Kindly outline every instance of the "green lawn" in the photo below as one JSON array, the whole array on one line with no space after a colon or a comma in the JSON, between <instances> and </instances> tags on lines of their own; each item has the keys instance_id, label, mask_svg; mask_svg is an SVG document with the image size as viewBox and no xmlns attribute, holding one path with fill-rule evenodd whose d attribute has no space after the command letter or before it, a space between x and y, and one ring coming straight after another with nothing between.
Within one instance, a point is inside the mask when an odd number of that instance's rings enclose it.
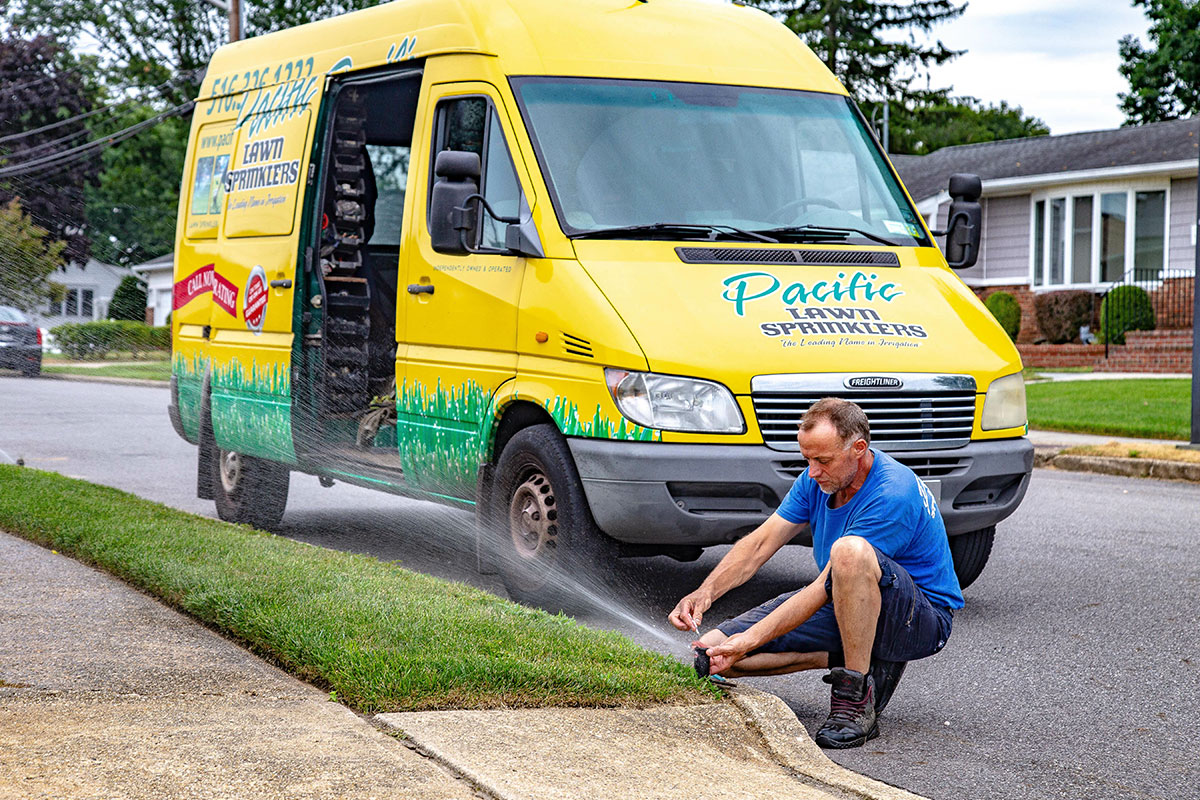
<instances>
[{"instance_id":1,"label":"green lawn","mask_svg":"<svg viewBox=\"0 0 1200 800\"><path fill-rule=\"evenodd\" d=\"M169 381L171 374L171 361L156 360L130 364L117 364L92 367L73 364L59 365L48 363L43 364L43 373L52 374L84 375Z\"/></svg>"},{"instance_id":2,"label":"green lawn","mask_svg":"<svg viewBox=\"0 0 1200 800\"><path fill-rule=\"evenodd\" d=\"M1026 385L1029 425L1035 429L1070 431L1136 437L1186 440L1190 438L1191 381L1183 379L1130 379L1126 380L1090 380L1032 383Z\"/></svg>"},{"instance_id":3,"label":"green lawn","mask_svg":"<svg viewBox=\"0 0 1200 800\"><path fill-rule=\"evenodd\" d=\"M641 648L619 634L589 630L567 617L525 608L468 586L439 580L370 557L319 548L244 527L195 516L112 489L50 473L0 465L0 527L107 570L222 631L301 678L336 693L338 700L361 712L470 708L639 705L662 702L698 702L713 698L718 690L696 678L691 666Z\"/></svg>"}]
</instances>

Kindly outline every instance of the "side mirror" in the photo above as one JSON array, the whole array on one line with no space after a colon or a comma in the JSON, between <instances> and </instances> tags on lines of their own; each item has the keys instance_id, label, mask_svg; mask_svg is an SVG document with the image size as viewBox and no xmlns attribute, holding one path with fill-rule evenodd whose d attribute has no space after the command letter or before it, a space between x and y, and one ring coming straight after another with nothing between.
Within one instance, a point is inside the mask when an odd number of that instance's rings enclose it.
<instances>
[{"instance_id":1,"label":"side mirror","mask_svg":"<svg viewBox=\"0 0 1200 800\"><path fill-rule=\"evenodd\" d=\"M444 150L437 154L434 168L436 179L431 193L430 226L431 245L439 252L463 255L471 251L467 238L473 236L476 227L474 205L467 202L472 196L478 196L481 167L479 155L471 152Z\"/></svg>"},{"instance_id":2,"label":"side mirror","mask_svg":"<svg viewBox=\"0 0 1200 800\"><path fill-rule=\"evenodd\" d=\"M952 200L949 209L946 232L945 258L952 269L964 269L973 266L977 261L981 242L982 210L978 200L981 194L981 180L976 174L952 174L949 181L949 190Z\"/></svg>"}]
</instances>

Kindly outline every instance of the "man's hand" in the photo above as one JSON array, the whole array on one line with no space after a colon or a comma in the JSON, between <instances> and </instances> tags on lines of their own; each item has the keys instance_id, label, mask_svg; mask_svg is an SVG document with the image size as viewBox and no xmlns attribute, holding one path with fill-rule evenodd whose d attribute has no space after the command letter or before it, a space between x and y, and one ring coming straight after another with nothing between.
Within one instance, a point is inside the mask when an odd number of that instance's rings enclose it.
<instances>
[{"instance_id":1,"label":"man's hand","mask_svg":"<svg viewBox=\"0 0 1200 800\"><path fill-rule=\"evenodd\" d=\"M721 643L710 648L706 651L710 660L710 674L721 673L746 656L746 655L758 645L744 632L729 637Z\"/></svg>"},{"instance_id":2,"label":"man's hand","mask_svg":"<svg viewBox=\"0 0 1200 800\"><path fill-rule=\"evenodd\" d=\"M712 605L712 600L707 593L699 589L681 599L668 617L669 622L678 629L684 631L697 631L702 620L704 612Z\"/></svg>"}]
</instances>

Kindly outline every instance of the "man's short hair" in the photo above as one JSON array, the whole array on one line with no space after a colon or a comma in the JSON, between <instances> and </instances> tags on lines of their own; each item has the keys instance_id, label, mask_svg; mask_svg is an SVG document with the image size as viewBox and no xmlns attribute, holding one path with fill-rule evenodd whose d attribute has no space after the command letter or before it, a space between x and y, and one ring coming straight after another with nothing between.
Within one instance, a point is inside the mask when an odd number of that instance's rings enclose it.
<instances>
[{"instance_id":1,"label":"man's short hair","mask_svg":"<svg viewBox=\"0 0 1200 800\"><path fill-rule=\"evenodd\" d=\"M869 420L861 407L850 401L835 397L825 397L813 404L802 417L799 426L801 431L808 432L822 422L827 421L833 425L845 446L862 437L869 446L870 440Z\"/></svg>"}]
</instances>

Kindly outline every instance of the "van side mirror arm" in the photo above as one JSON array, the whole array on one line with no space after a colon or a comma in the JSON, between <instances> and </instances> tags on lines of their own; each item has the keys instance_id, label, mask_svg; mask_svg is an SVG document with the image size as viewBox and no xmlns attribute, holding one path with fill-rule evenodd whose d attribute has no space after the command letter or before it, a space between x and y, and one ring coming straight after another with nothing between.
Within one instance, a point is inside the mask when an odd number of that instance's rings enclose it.
<instances>
[{"instance_id":1,"label":"van side mirror arm","mask_svg":"<svg viewBox=\"0 0 1200 800\"><path fill-rule=\"evenodd\" d=\"M475 247L469 240L475 226L476 209L471 207L476 202L493 219L508 226L506 230L506 249L521 255L536 257L544 257L540 244L535 237L529 237L520 218L516 216L505 216L498 214L482 194L476 193L465 198L462 206L455 207L451 213L451 224L459 233L461 245L466 252L475 254L493 252Z\"/></svg>"}]
</instances>

